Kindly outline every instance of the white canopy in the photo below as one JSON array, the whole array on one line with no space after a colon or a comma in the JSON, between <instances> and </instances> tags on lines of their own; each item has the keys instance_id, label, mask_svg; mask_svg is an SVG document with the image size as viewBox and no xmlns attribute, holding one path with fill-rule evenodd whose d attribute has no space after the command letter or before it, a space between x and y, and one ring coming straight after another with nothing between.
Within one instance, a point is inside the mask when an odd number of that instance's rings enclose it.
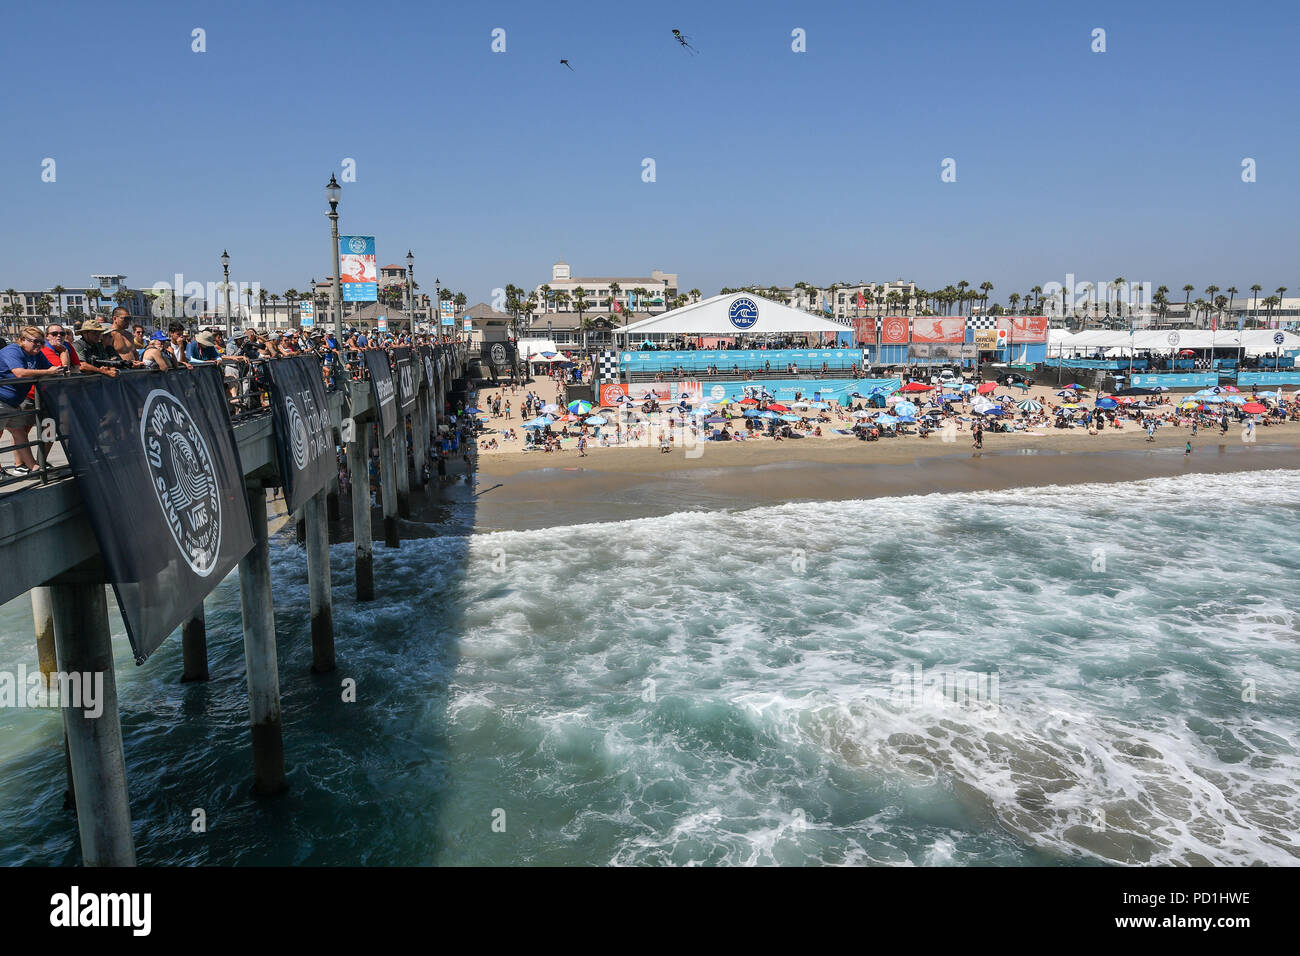
<instances>
[{"instance_id":1,"label":"white canopy","mask_svg":"<svg viewBox=\"0 0 1300 956\"><path fill-rule=\"evenodd\" d=\"M520 339L517 344L517 353L524 361L540 363L555 361L567 361L551 339L534 338ZM545 352L556 353L554 358L545 358L541 355Z\"/></svg>"},{"instance_id":2,"label":"white canopy","mask_svg":"<svg viewBox=\"0 0 1300 956\"><path fill-rule=\"evenodd\" d=\"M1150 351L1158 354L1190 349L1230 349L1243 348L1247 355L1270 355L1279 349L1283 351L1300 349L1300 337L1291 332L1282 332L1282 344L1274 343L1279 330L1265 329L1243 330L1179 330L1171 335L1171 330L1136 330L1132 336L1126 331L1092 330L1075 333L1054 329L1048 332L1048 357L1058 353L1091 355L1100 350L1110 356L1126 355L1131 351Z\"/></svg>"},{"instance_id":3,"label":"white canopy","mask_svg":"<svg viewBox=\"0 0 1300 956\"><path fill-rule=\"evenodd\" d=\"M709 298L695 304L650 317L617 330L620 335L634 336L651 333L690 334L717 336L795 332L828 332L841 333L851 331L848 326L748 293L732 293Z\"/></svg>"}]
</instances>

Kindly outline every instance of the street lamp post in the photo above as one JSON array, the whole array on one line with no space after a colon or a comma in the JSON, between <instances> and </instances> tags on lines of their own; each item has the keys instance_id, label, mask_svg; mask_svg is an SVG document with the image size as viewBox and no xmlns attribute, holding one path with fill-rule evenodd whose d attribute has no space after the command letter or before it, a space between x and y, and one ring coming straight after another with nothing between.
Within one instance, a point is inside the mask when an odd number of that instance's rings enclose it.
<instances>
[{"instance_id":1,"label":"street lamp post","mask_svg":"<svg viewBox=\"0 0 1300 956\"><path fill-rule=\"evenodd\" d=\"M435 307L438 325L439 338L444 334L441 331L441 307L440 284L440 279L435 278ZM453 337L455 333L455 328L453 324Z\"/></svg>"},{"instance_id":2,"label":"street lamp post","mask_svg":"<svg viewBox=\"0 0 1300 956\"><path fill-rule=\"evenodd\" d=\"M326 189L330 209L328 216L331 222L333 281L331 292L331 307L334 316L335 336L337 342L341 345L343 341L343 334L339 248L338 214L337 208L341 193L341 189L332 174Z\"/></svg>"},{"instance_id":3,"label":"street lamp post","mask_svg":"<svg viewBox=\"0 0 1300 956\"><path fill-rule=\"evenodd\" d=\"M412 253L408 248L408 253L406 258L407 266L407 282L408 306L410 314L411 328L412 335L414 335L416 322L415 311L415 304L413 294L414 283L413 282L413 266L414 258Z\"/></svg>"},{"instance_id":4,"label":"street lamp post","mask_svg":"<svg viewBox=\"0 0 1300 956\"><path fill-rule=\"evenodd\" d=\"M223 249L221 259L223 266L224 279L223 283L225 296L225 303L226 323L225 339L227 343L232 342L232 323L230 299L229 274L229 266L230 258L227 252Z\"/></svg>"}]
</instances>

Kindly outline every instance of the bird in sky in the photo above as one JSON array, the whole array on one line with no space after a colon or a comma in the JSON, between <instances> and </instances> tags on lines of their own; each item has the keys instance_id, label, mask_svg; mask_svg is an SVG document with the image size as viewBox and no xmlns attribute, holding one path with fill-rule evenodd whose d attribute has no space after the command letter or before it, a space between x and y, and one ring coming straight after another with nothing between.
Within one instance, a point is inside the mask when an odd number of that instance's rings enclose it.
<instances>
[{"instance_id":1,"label":"bird in sky","mask_svg":"<svg viewBox=\"0 0 1300 956\"><path fill-rule=\"evenodd\" d=\"M568 67L573 72L573 68L567 59L561 59L560 64Z\"/></svg>"},{"instance_id":2,"label":"bird in sky","mask_svg":"<svg viewBox=\"0 0 1300 956\"><path fill-rule=\"evenodd\" d=\"M688 50L693 54L698 51L688 42L690 38L682 33L677 29L673 29L672 32L674 37L684 49Z\"/></svg>"}]
</instances>

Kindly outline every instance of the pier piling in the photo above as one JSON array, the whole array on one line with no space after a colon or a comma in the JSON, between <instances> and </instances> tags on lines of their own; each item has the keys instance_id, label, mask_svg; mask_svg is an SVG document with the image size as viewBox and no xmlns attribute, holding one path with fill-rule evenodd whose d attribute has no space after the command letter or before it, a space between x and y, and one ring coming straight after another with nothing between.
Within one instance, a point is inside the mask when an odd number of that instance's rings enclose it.
<instances>
[{"instance_id":1,"label":"pier piling","mask_svg":"<svg viewBox=\"0 0 1300 956\"><path fill-rule=\"evenodd\" d=\"M397 469L397 428L389 437L380 437L381 460L380 464L384 535L386 547L395 548L400 547L396 475Z\"/></svg>"},{"instance_id":2,"label":"pier piling","mask_svg":"<svg viewBox=\"0 0 1300 956\"><path fill-rule=\"evenodd\" d=\"M370 486L368 470L370 426L359 422L355 427L354 440L347 445L348 466L350 475L356 594L357 601L373 600L374 595L370 497Z\"/></svg>"},{"instance_id":3,"label":"pier piling","mask_svg":"<svg viewBox=\"0 0 1300 956\"><path fill-rule=\"evenodd\" d=\"M335 669L334 638L332 616L332 599L328 537L326 490L322 489L305 503L304 512L307 529L307 554L313 658L312 673L327 673Z\"/></svg>"},{"instance_id":4,"label":"pier piling","mask_svg":"<svg viewBox=\"0 0 1300 956\"><path fill-rule=\"evenodd\" d=\"M254 795L265 796L280 793L287 789L285 773L270 567L265 492L260 486L245 486L252 519L255 545L239 564L240 592L250 711L250 722L254 763Z\"/></svg>"},{"instance_id":5,"label":"pier piling","mask_svg":"<svg viewBox=\"0 0 1300 956\"><path fill-rule=\"evenodd\" d=\"M53 616L50 591L49 587L37 587L30 590L37 647L38 663L44 686L49 687L51 673L56 669L56 655Z\"/></svg>"},{"instance_id":6,"label":"pier piling","mask_svg":"<svg viewBox=\"0 0 1300 956\"><path fill-rule=\"evenodd\" d=\"M64 688L71 686L74 673L80 682L102 680L94 710L88 710L84 690L81 699L60 700L73 783L83 859L86 866L135 866L135 857L105 591L103 582L55 583L50 589L54 625L58 670L70 677Z\"/></svg>"},{"instance_id":7,"label":"pier piling","mask_svg":"<svg viewBox=\"0 0 1300 956\"><path fill-rule=\"evenodd\" d=\"M408 455L407 428L408 416L400 415L394 435L396 463L395 477L397 485L398 512L401 517L409 519L411 515L409 498L410 484L410 469Z\"/></svg>"},{"instance_id":8,"label":"pier piling","mask_svg":"<svg viewBox=\"0 0 1300 956\"><path fill-rule=\"evenodd\" d=\"M182 642L183 664L182 683L207 681L210 679L207 653L205 607L201 601L193 611L190 618L182 624Z\"/></svg>"}]
</instances>

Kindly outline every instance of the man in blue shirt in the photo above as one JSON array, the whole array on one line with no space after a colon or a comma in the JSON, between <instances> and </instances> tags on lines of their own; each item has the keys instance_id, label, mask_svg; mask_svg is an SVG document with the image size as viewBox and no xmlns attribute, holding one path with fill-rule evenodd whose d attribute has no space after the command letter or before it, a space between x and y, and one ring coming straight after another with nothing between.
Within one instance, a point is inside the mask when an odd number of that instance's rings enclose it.
<instances>
[{"instance_id":1,"label":"man in blue shirt","mask_svg":"<svg viewBox=\"0 0 1300 956\"><path fill-rule=\"evenodd\" d=\"M36 379L63 374L67 371L63 367L53 368L42 350L45 339L41 329L30 325L21 330L19 340L0 349L0 414L5 416L4 424L14 445L13 451L18 465L4 470L10 476L23 477L39 468L30 448L23 447L35 422L35 414L19 415L10 414L25 407L30 408L27 399Z\"/></svg>"},{"instance_id":2,"label":"man in blue shirt","mask_svg":"<svg viewBox=\"0 0 1300 956\"><path fill-rule=\"evenodd\" d=\"M190 365L211 364L220 362L221 356L215 344L215 339L211 333L204 331L197 334L194 339L186 348L186 358Z\"/></svg>"}]
</instances>

